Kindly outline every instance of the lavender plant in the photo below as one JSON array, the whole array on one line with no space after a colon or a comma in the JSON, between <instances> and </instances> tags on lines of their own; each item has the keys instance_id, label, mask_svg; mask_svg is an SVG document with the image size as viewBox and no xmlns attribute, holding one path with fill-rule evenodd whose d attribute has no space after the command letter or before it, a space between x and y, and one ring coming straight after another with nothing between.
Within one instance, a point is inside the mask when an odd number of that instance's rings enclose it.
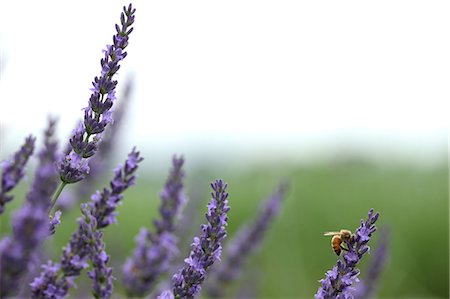
<instances>
[{"instance_id":1,"label":"lavender plant","mask_svg":"<svg viewBox=\"0 0 450 299\"><path fill-rule=\"evenodd\" d=\"M130 296L143 296L152 291L158 278L168 270L178 251L176 244L177 240L174 234L175 228L175 221L186 198L184 191L183 182L185 174L182 168L184 161L182 157L178 158L174 156L172 160L172 168L164 188L161 193L161 204L159 210L161 218L154 221L156 231L153 233L149 232L146 228L142 228L136 239L137 245L132 257L128 258L123 268L124 280L123 280L126 291Z\"/></svg>"},{"instance_id":2,"label":"lavender plant","mask_svg":"<svg viewBox=\"0 0 450 299\"><path fill-rule=\"evenodd\" d=\"M55 203L60 193L66 185L77 182L85 178L89 171L88 159L96 153L104 131L107 125L112 122L111 109L115 100L115 89L118 81L112 80L114 76L120 68L119 62L127 56L127 52L124 51L128 44L129 36L133 30L132 26L135 18L135 10L130 3L128 7L124 7L121 16L121 26L117 25L115 27L117 32L113 37L113 45L107 45L104 56L100 62L102 68L100 77L95 77L93 83L92 93L88 103L88 107L84 108L84 119L73 132L70 142L71 147L70 152L66 154L64 158L59 161L58 166L61 183L53 199L53 204Z\"/></svg>"},{"instance_id":3,"label":"lavender plant","mask_svg":"<svg viewBox=\"0 0 450 299\"><path fill-rule=\"evenodd\" d=\"M33 256L38 250L43 239L49 235L49 221L48 212L50 205L52 195L56 189L57 181L57 173L53 162L57 160L57 143L53 138L56 121L50 119L48 126L45 132L44 146L40 151L38 156L39 162L31 188L26 197L26 200L18 212L13 215L12 224L12 236L7 236L0 241L0 297L4 297L13 295L17 292L22 281L21 279L28 269Z\"/></svg>"},{"instance_id":4,"label":"lavender plant","mask_svg":"<svg viewBox=\"0 0 450 299\"><path fill-rule=\"evenodd\" d=\"M173 297L178 299L183 298L193 298L198 295L201 290L201 286L206 276L207 271L220 257L222 249L222 242L226 236L226 229L228 218L227 214L229 210L228 201L228 193L226 192L227 184L221 180L217 180L211 184L213 191L211 194L212 198L208 206L208 211L205 216L208 223L201 226L202 231L200 237L195 237L192 245L192 249L189 257L185 259L185 266L176 273L172 279L173 288L172 293L165 291L158 298L169 298Z\"/></svg>"},{"instance_id":5,"label":"lavender plant","mask_svg":"<svg viewBox=\"0 0 450 299\"><path fill-rule=\"evenodd\" d=\"M25 143L21 146L20 150L16 152L10 160L6 160L1 163L2 172L2 176L0 194L0 214L4 213L4 207L6 203L12 201L14 197L8 193L18 184L25 174L25 167L28 161L30 156L33 154L35 146L35 137L31 136L26 137Z\"/></svg>"},{"instance_id":6,"label":"lavender plant","mask_svg":"<svg viewBox=\"0 0 450 299\"><path fill-rule=\"evenodd\" d=\"M99 238L99 233L89 230L93 222L87 223L94 216L97 230L104 228L116 221L116 207L123 198L122 193L131 186L134 185L136 177L135 173L138 167L138 163L144 159L140 157L140 153L133 149L126 160L124 164L119 166L114 172L114 177L110 184L110 188L104 188L102 192L98 191L93 195L89 204L89 212L92 216L87 215L87 208L83 208L85 217L80 219L78 230L72 235L71 239L64 249L60 263L49 262L48 264L43 266L43 270L39 277L35 278L31 285L33 298L62 298L66 296L69 289L73 284L73 279L78 276L84 268L88 267L87 260L90 255L94 261L92 256L102 250L101 243L92 245L93 235ZM89 274L92 278L101 277L95 273L95 268L93 274ZM101 269L102 273L107 270ZM101 261L96 261L100 265ZM92 234L87 237L88 233ZM106 286L105 289L110 288Z\"/></svg>"},{"instance_id":7,"label":"lavender plant","mask_svg":"<svg viewBox=\"0 0 450 299\"><path fill-rule=\"evenodd\" d=\"M345 240L347 251L343 254L343 258L338 260L336 265L326 273L326 277L320 280L321 286L315 296L316 299L330 299L334 298L339 299L349 299L354 298L353 293L354 288L351 286L358 281L358 276L360 272L356 267L359 262L365 253L369 251L370 247L367 245L376 229L375 223L379 217L379 213L374 214L374 210L370 209L367 220L361 220L360 226L356 231L354 236L348 240Z\"/></svg>"},{"instance_id":8,"label":"lavender plant","mask_svg":"<svg viewBox=\"0 0 450 299\"><path fill-rule=\"evenodd\" d=\"M207 285L207 292L210 297L215 298L224 297L224 292L229 284L237 279L245 263L253 252L258 249L271 222L278 213L281 204L287 189L287 183L282 183L274 193L262 206L257 218L250 224L244 225L225 248L225 256L224 261L213 268L212 274Z\"/></svg>"}]
</instances>

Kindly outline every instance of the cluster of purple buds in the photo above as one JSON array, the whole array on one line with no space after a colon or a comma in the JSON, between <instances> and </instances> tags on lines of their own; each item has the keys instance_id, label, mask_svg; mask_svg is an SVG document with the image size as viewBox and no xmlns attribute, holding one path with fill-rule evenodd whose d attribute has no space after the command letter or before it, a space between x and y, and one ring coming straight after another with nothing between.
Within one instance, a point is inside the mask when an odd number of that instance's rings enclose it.
<instances>
[{"instance_id":1,"label":"cluster of purple buds","mask_svg":"<svg viewBox=\"0 0 450 299\"><path fill-rule=\"evenodd\" d=\"M11 160L6 160L1 163L2 173L1 185L0 194L0 214L4 213L4 205L9 201L13 200L13 196L8 194L20 181L24 177L25 171L25 167L27 163L29 158L33 153L35 146L35 138L31 135L26 138L25 143L21 146L20 150L16 152Z\"/></svg>"},{"instance_id":2,"label":"cluster of purple buds","mask_svg":"<svg viewBox=\"0 0 450 299\"><path fill-rule=\"evenodd\" d=\"M274 218L278 213L283 199L284 199L287 188L287 183L282 183L274 194L262 205L261 210L254 222L244 226L229 243L225 250L225 256L224 261L220 263L214 268L208 281L207 288L208 296L214 298L223 297L226 286L237 279L246 261L254 251L258 249L263 239L268 228Z\"/></svg>"},{"instance_id":3,"label":"cluster of purple buds","mask_svg":"<svg viewBox=\"0 0 450 299\"><path fill-rule=\"evenodd\" d=\"M194 238L191 251L189 257L185 259L185 266L176 273L172 278L173 288L173 296L178 299L183 298L193 298L197 296L201 290L201 285L206 278L207 270L213 265L215 261L220 260L222 248L222 242L226 236L226 229L228 218L227 214L229 210L228 201L228 193L226 192L227 184L221 180L217 180L211 184L213 191L211 194L212 198L208 205L208 211L206 215L207 224L201 225L201 232L200 236ZM163 296L170 296L167 292Z\"/></svg>"},{"instance_id":4,"label":"cluster of purple buds","mask_svg":"<svg viewBox=\"0 0 450 299\"><path fill-rule=\"evenodd\" d=\"M87 159L93 156L97 150L101 135L104 131L107 125L112 122L111 112L111 108L115 99L115 89L118 82L112 79L120 67L119 62L125 58L128 53L123 50L127 47L129 36L133 30L134 16L135 11L130 3L129 7L124 7L124 11L121 15L121 26L116 24L116 29L117 33L113 36L113 44L107 46L104 56L100 62L102 68L101 72L101 76L94 78L92 92L88 105L84 110L84 121L78 125L70 139L71 150L58 164L60 177L63 183L74 183L83 179L89 172L89 168Z\"/></svg>"},{"instance_id":5,"label":"cluster of purple buds","mask_svg":"<svg viewBox=\"0 0 450 299\"><path fill-rule=\"evenodd\" d=\"M343 260L339 259L334 267L326 273L326 277L320 280L321 286L315 296L316 299L330 299L334 298L341 299L347 299L354 298L353 292L354 292L353 284L359 281L358 276L360 272L356 267L359 262L365 253L369 251L370 247L367 245L376 229L375 223L379 217L379 213L374 214L374 210L372 209L368 212L368 217L366 221L362 220L360 226L356 231L354 236L345 242L348 250L343 255Z\"/></svg>"},{"instance_id":6,"label":"cluster of purple buds","mask_svg":"<svg viewBox=\"0 0 450 299\"><path fill-rule=\"evenodd\" d=\"M183 183L185 174L182 168L185 160L182 157L178 158L174 156L172 160L172 168L163 190L160 195L161 199L161 204L159 210L161 218L153 221L156 229L155 233L150 233L147 228L142 228L136 239L137 245L132 257L128 258L123 269L124 278L123 282L127 293L133 296L143 296L151 292L154 288L158 278L165 274L178 252L176 244L177 241L174 235L175 227L175 222L182 206L186 200Z\"/></svg>"}]
</instances>

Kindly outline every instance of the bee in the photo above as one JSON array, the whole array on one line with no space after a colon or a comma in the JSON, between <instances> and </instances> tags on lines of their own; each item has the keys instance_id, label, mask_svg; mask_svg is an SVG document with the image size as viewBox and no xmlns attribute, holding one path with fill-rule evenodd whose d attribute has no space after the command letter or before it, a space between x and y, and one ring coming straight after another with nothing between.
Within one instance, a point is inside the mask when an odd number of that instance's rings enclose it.
<instances>
[{"instance_id":1,"label":"bee","mask_svg":"<svg viewBox=\"0 0 450 299\"><path fill-rule=\"evenodd\" d=\"M344 229L343 229L338 232L327 232L323 235L326 236L333 236L331 242L331 246L334 252L339 256L342 250L347 250L345 251L349 250L345 248L340 245L345 241L349 241L353 239L353 235L351 231Z\"/></svg>"}]
</instances>

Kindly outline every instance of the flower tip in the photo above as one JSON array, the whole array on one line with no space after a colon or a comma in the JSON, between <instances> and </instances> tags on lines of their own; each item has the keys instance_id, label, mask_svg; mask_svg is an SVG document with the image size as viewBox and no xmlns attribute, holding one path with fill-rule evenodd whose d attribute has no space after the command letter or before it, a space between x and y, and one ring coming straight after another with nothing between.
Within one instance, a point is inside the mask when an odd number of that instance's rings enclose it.
<instances>
[{"instance_id":1,"label":"flower tip","mask_svg":"<svg viewBox=\"0 0 450 299\"><path fill-rule=\"evenodd\" d=\"M26 143L34 143L36 141L36 137L31 134L26 138Z\"/></svg>"},{"instance_id":2,"label":"flower tip","mask_svg":"<svg viewBox=\"0 0 450 299\"><path fill-rule=\"evenodd\" d=\"M211 183L211 185L212 189L217 193L224 193L225 198L227 196L226 189L228 185L229 184L225 183L222 179L218 179Z\"/></svg>"},{"instance_id":3,"label":"flower tip","mask_svg":"<svg viewBox=\"0 0 450 299\"><path fill-rule=\"evenodd\" d=\"M380 215L378 211L375 215L374 217L373 215L373 222L377 221L379 217L379 216Z\"/></svg>"}]
</instances>

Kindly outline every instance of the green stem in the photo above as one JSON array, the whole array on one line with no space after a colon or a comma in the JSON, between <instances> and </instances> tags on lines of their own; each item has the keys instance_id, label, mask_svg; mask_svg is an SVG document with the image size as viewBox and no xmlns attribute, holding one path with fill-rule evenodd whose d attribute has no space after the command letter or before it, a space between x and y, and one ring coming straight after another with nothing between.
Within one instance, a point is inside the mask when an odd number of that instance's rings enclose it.
<instances>
[{"instance_id":1,"label":"green stem","mask_svg":"<svg viewBox=\"0 0 450 299\"><path fill-rule=\"evenodd\" d=\"M62 191L67 184L66 182L62 181L61 182L54 194L52 198L50 209L51 210L52 210L54 206Z\"/></svg>"},{"instance_id":2,"label":"green stem","mask_svg":"<svg viewBox=\"0 0 450 299\"><path fill-rule=\"evenodd\" d=\"M89 137L92 135L87 133L85 139L86 144L89 140Z\"/></svg>"}]
</instances>

